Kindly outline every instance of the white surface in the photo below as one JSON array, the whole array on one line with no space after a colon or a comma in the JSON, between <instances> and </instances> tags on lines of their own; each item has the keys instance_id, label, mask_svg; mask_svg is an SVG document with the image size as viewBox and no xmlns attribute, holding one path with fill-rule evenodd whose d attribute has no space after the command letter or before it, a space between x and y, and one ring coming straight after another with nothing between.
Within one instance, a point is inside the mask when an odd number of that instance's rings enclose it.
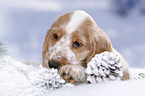
<instances>
[{"instance_id":1,"label":"white surface","mask_svg":"<svg viewBox=\"0 0 145 96\"><path fill-rule=\"evenodd\" d=\"M145 96L145 79L141 79L143 80L137 80L121 81L116 81L101 83L97 84L83 85L67 88L63 88L53 91L52 90L50 94L48 95L51 96Z\"/></svg>"},{"instance_id":2,"label":"white surface","mask_svg":"<svg viewBox=\"0 0 145 96\"><path fill-rule=\"evenodd\" d=\"M51 90L47 88L44 86L39 86L33 83L36 82L33 79L33 82L26 76L30 76L28 74L32 71L33 73L36 72L36 76L34 73L33 78L37 77L38 74L37 74L41 69L44 73L45 68L39 69L36 66L32 65L25 65L21 63L18 61L13 60L11 57L6 57L2 59L0 59L0 96L32 96L36 95L47 96L145 96L145 79L137 79L139 80L133 79L133 78L137 77L137 73L143 72L144 73L145 73L145 69L134 68L130 68L131 75L132 79L127 81L110 81L101 83L93 84L83 84L75 86L69 87L63 87L59 89L53 90Z\"/></svg>"}]
</instances>

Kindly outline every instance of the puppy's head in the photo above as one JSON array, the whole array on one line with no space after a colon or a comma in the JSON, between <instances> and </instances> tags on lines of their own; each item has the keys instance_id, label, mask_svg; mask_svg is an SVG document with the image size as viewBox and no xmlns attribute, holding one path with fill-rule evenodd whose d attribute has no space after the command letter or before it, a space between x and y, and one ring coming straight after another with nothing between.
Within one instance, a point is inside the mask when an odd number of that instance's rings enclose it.
<instances>
[{"instance_id":1,"label":"puppy's head","mask_svg":"<svg viewBox=\"0 0 145 96\"><path fill-rule=\"evenodd\" d=\"M104 32L100 29L99 29L97 25L92 18L92 17L83 11L73 11L75 12L68 13L61 16L52 24L51 28L47 31L47 35L46 35L44 44L43 45L43 49L42 58L44 66L48 67L49 68L55 68L59 69L64 66L71 65L76 65L84 67L84 68L87 67L87 64L90 60L95 54L100 53L104 51L112 51L112 46L110 40Z\"/></svg>"}]
</instances>

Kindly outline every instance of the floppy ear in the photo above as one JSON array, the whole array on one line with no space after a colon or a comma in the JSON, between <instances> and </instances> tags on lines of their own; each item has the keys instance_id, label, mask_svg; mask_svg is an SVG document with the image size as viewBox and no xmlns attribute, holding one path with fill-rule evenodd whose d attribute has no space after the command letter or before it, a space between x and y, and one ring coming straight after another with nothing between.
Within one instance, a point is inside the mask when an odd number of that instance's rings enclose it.
<instances>
[{"instance_id":1,"label":"floppy ear","mask_svg":"<svg viewBox=\"0 0 145 96\"><path fill-rule=\"evenodd\" d=\"M49 41L48 43L49 38L48 34L49 36L49 30L48 30L46 35L45 40L43 44L43 50L42 55L42 59L44 66L45 66L44 62L46 54L48 51L48 45Z\"/></svg>"},{"instance_id":2,"label":"floppy ear","mask_svg":"<svg viewBox=\"0 0 145 96\"><path fill-rule=\"evenodd\" d=\"M91 51L88 57L87 58L86 63L88 63L91 59L91 58L95 56L95 54L98 54L102 52L107 51L112 52L112 46L111 42L109 38L102 30L97 28L97 29L94 33L93 31L93 36L89 39L91 39L92 46L91 44Z\"/></svg>"}]
</instances>

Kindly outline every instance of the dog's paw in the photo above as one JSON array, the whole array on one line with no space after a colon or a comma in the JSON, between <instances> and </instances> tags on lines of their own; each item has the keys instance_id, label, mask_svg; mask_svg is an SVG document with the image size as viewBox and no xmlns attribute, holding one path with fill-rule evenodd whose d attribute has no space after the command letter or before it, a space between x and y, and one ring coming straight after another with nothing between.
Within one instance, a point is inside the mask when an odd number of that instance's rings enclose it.
<instances>
[{"instance_id":1,"label":"dog's paw","mask_svg":"<svg viewBox=\"0 0 145 96\"><path fill-rule=\"evenodd\" d=\"M70 82L74 84L83 83L85 80L86 75L85 72L85 68L79 65L64 65L66 66L62 66L59 70L60 73L64 80Z\"/></svg>"}]
</instances>

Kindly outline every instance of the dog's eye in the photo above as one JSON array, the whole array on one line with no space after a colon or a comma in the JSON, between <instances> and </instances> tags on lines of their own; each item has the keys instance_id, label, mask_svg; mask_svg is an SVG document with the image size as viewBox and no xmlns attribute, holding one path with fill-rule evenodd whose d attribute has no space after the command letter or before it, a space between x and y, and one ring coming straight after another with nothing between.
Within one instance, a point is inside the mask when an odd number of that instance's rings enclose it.
<instances>
[{"instance_id":1,"label":"dog's eye","mask_svg":"<svg viewBox=\"0 0 145 96\"><path fill-rule=\"evenodd\" d=\"M56 41L58 39L58 35L57 34L53 34L53 36L55 39Z\"/></svg>"},{"instance_id":2,"label":"dog's eye","mask_svg":"<svg viewBox=\"0 0 145 96\"><path fill-rule=\"evenodd\" d=\"M81 46L81 45L83 45L78 42L74 42L73 46L77 48Z\"/></svg>"}]
</instances>

